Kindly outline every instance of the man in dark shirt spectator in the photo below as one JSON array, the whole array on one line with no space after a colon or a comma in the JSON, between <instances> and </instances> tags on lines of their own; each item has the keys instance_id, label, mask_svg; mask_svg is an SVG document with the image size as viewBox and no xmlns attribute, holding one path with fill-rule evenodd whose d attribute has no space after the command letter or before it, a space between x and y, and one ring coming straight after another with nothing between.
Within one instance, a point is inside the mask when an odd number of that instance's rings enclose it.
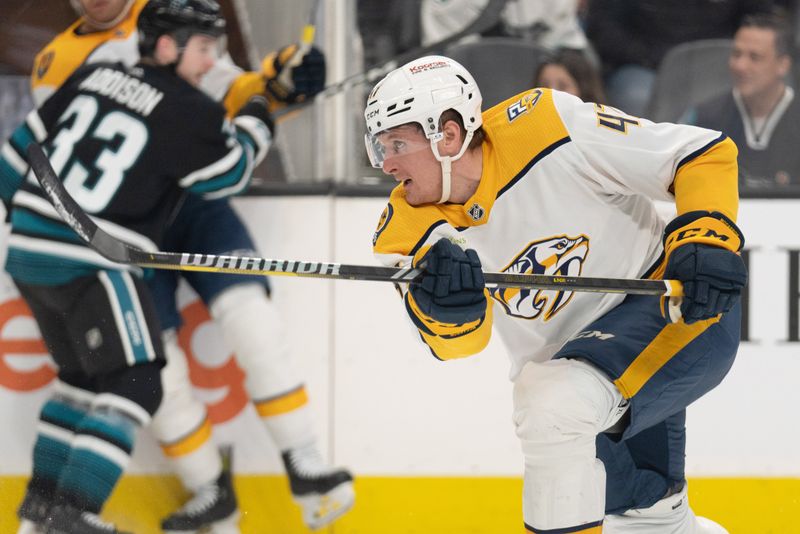
<instances>
[{"instance_id":1,"label":"man in dark shirt spectator","mask_svg":"<svg viewBox=\"0 0 800 534\"><path fill-rule=\"evenodd\" d=\"M789 23L782 13L777 12L747 16L736 34L729 62L734 88L701 104L685 113L684 122L722 131L735 141L739 149L740 190L785 190L792 185L800 191L800 104L795 97L793 89L787 85L786 78L790 71L792 61L790 53L791 35Z\"/></svg>"},{"instance_id":2,"label":"man in dark shirt spectator","mask_svg":"<svg viewBox=\"0 0 800 534\"><path fill-rule=\"evenodd\" d=\"M657 67L668 50L681 43L702 39L719 38L731 38L745 15L768 9L772 2L763 0L673 0L666 2L662 0L591 0L587 17L587 34L602 61L606 78L606 87L609 104L620 108L633 115L642 116L649 101Z\"/></svg>"}]
</instances>

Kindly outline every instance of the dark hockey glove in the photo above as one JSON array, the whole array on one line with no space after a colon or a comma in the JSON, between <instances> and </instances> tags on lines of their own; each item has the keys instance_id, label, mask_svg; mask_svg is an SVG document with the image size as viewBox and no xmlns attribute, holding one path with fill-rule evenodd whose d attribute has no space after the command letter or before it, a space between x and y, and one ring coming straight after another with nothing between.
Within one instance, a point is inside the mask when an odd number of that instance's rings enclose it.
<instances>
[{"instance_id":1,"label":"dark hockey glove","mask_svg":"<svg viewBox=\"0 0 800 534\"><path fill-rule=\"evenodd\" d=\"M326 74L326 62L323 53L317 48L313 46L305 51L296 45L290 45L266 57L262 63L262 68L266 81L266 90L272 99L281 103L290 104L303 101L314 96L324 89Z\"/></svg>"},{"instance_id":2,"label":"dark hockey glove","mask_svg":"<svg viewBox=\"0 0 800 534\"><path fill-rule=\"evenodd\" d=\"M259 95L255 95L250 97L243 107L239 111L236 116L242 116L247 115L255 117L264 122L274 138L275 132L275 124L269 111L269 105L265 97Z\"/></svg>"},{"instance_id":3,"label":"dark hockey glove","mask_svg":"<svg viewBox=\"0 0 800 534\"><path fill-rule=\"evenodd\" d=\"M738 253L744 240L737 226L721 213L692 212L677 218L667 226L665 248L667 255L667 263L664 278L680 280L684 286L684 295L680 307L684 322L688 324L711 318L728 311L739 301L741 293L747 282L747 271L743 260Z\"/></svg>"},{"instance_id":4,"label":"dark hockey glove","mask_svg":"<svg viewBox=\"0 0 800 534\"><path fill-rule=\"evenodd\" d=\"M481 319L486 313L487 302L484 292L484 279L480 261L474 249L464 250L443 237L433 245L415 265L421 265L424 271L418 283L411 284L409 290L419 310L429 318L444 324L465 324Z\"/></svg>"}]
</instances>

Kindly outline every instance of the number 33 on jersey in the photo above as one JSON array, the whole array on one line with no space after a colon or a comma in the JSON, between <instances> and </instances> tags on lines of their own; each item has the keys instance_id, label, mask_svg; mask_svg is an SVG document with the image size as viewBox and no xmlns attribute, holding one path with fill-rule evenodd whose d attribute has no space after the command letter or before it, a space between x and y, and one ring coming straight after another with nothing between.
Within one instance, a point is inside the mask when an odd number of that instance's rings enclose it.
<instances>
[{"instance_id":1,"label":"number 33 on jersey","mask_svg":"<svg viewBox=\"0 0 800 534\"><path fill-rule=\"evenodd\" d=\"M224 108L164 67L140 65L128 70L121 64L97 64L76 71L37 111L33 111L3 147L0 162L0 197L12 211L8 270L32 283L58 283L59 274L16 273L17 267L36 259L49 263L60 256L59 265L70 265L75 271L107 265L106 261L84 245L58 216L41 191L25 160L26 146L33 141L41 143L68 191L88 213L117 233L118 237L146 250L157 248L169 217L185 188L212 199L235 194L247 187L253 166L263 158L270 141L270 131L261 119L244 111L231 122L226 120Z\"/></svg>"}]
</instances>

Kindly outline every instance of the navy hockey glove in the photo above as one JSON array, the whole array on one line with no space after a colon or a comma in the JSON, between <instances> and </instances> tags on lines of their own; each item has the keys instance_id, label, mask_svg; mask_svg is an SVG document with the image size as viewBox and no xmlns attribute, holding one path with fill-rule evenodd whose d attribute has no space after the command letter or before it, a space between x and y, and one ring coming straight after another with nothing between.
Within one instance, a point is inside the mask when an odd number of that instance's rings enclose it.
<instances>
[{"instance_id":1,"label":"navy hockey glove","mask_svg":"<svg viewBox=\"0 0 800 534\"><path fill-rule=\"evenodd\" d=\"M275 124L269 111L269 106L265 97L260 95L252 95L236 115L237 116L249 115L257 118L264 122L274 138L275 132Z\"/></svg>"},{"instance_id":2,"label":"navy hockey glove","mask_svg":"<svg viewBox=\"0 0 800 534\"><path fill-rule=\"evenodd\" d=\"M743 238L735 224L721 213L693 212L678 217L667 226L666 250L668 255L664 278L680 280L684 286L684 295L680 308L684 322L688 324L711 318L728 311L739 301L741 293L747 282L748 274L743 260L737 252L743 244Z\"/></svg>"},{"instance_id":3,"label":"navy hockey glove","mask_svg":"<svg viewBox=\"0 0 800 534\"><path fill-rule=\"evenodd\" d=\"M486 313L487 302L484 292L484 279L480 261L474 249L463 250L446 238L442 238L433 245L421 259L419 263L424 270L418 283L411 284L409 290L420 311L437 322L448 324L465 324L481 319Z\"/></svg>"},{"instance_id":4,"label":"navy hockey glove","mask_svg":"<svg viewBox=\"0 0 800 534\"><path fill-rule=\"evenodd\" d=\"M266 78L266 90L273 99L281 103L290 104L303 101L314 96L324 89L326 76L326 64L324 55L319 49L313 46L304 52L296 45L289 45L276 53L266 57L262 64L262 69Z\"/></svg>"}]
</instances>

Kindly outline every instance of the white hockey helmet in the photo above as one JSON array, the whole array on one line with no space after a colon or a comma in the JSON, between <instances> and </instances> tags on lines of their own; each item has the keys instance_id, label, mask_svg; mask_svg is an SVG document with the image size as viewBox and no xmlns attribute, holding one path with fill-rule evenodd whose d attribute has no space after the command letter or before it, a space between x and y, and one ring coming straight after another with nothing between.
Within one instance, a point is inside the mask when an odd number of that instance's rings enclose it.
<instances>
[{"instance_id":1,"label":"white hockey helmet","mask_svg":"<svg viewBox=\"0 0 800 534\"><path fill-rule=\"evenodd\" d=\"M384 149L378 139L379 134L395 127L410 123L418 123L430 142L433 153L442 166L443 178L441 202L446 202L450 197L451 163L461 157L466 150L475 131L482 125L481 106L482 100L479 88L471 74L457 62L444 56L426 56L410 62L391 72L376 84L369 96L365 111L366 127L365 144L372 166L381 169L384 161ZM462 117L466 136L459 152L453 156L440 156L437 144L442 138L440 119L442 113L451 108Z\"/></svg>"}]
</instances>

